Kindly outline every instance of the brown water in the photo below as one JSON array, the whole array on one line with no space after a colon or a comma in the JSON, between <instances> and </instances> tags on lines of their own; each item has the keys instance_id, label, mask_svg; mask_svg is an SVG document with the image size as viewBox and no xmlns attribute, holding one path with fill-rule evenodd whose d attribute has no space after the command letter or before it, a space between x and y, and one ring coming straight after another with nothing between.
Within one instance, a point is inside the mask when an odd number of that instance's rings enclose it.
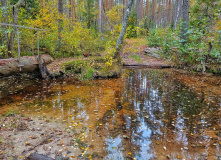
<instances>
[{"instance_id":1,"label":"brown water","mask_svg":"<svg viewBox=\"0 0 221 160\"><path fill-rule=\"evenodd\" d=\"M196 82L191 84L185 81L181 75L174 74L172 70L130 69L125 69L122 77L118 79L100 80L96 80L88 82L79 82L72 79L52 81L21 80L15 80L7 88L17 85L22 85L17 91L11 92L5 87L1 87L2 93L5 97L1 99L0 105L2 114L10 110L21 113L31 117L38 117L47 116L48 119L59 121L64 121L64 127L71 126L78 128L84 129L85 147L88 147L88 153L96 153L100 159L221 159L221 98L219 92L217 93L221 89L220 85L201 86Z\"/></svg>"}]
</instances>

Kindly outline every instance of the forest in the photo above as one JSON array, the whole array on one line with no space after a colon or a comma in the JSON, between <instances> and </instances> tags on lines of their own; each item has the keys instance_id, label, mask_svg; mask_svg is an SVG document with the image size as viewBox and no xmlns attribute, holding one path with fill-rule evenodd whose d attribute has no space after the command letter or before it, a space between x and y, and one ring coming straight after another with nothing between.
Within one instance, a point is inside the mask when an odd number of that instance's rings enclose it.
<instances>
[{"instance_id":1,"label":"forest","mask_svg":"<svg viewBox=\"0 0 221 160\"><path fill-rule=\"evenodd\" d=\"M29 0L2 0L0 14L1 23L12 24L43 29L47 31L39 31L40 41L39 39L40 52L49 54L54 57L74 57L83 55L85 53L91 53L104 52L108 53L108 58L113 57L117 40L122 28L128 0L59 0L55 1L45 0L39 0L35 1ZM134 0L130 14L126 31L125 38L145 38L147 46L160 48L159 54L173 62L174 66L178 68L189 68L195 71L210 72L220 74L220 59L221 31L221 12L220 8L221 2L218 0L140 0ZM16 27L7 26L1 25L1 41L0 54L1 58L18 57L16 37ZM21 55L26 56L31 55L37 52L37 36L38 32L35 30L19 28L20 36L20 45Z\"/></svg>"},{"instance_id":2,"label":"forest","mask_svg":"<svg viewBox=\"0 0 221 160\"><path fill-rule=\"evenodd\" d=\"M221 0L0 0L0 159L9 160L19 159L24 160L67 160L75 159L90 160L94 159L165 160L187 160L191 159L200 160L210 160L221 159L221 31Z\"/></svg>"}]
</instances>

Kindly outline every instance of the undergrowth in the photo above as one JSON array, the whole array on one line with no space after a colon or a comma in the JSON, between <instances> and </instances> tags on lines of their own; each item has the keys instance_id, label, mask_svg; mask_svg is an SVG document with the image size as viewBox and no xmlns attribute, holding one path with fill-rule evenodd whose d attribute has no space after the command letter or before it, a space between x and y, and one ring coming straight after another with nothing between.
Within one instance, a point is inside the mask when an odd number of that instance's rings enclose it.
<instances>
[{"instance_id":1,"label":"undergrowth","mask_svg":"<svg viewBox=\"0 0 221 160\"><path fill-rule=\"evenodd\" d=\"M221 73L220 69L221 63L221 52L219 43L221 42L221 38L219 34L220 31L215 31L207 32L207 28L203 29L197 28L193 21L187 33L188 37L185 44L183 45L183 41L180 37L180 32L179 27L176 31L169 28L163 29L165 28L157 28L151 30L147 38L149 47L159 47L161 56L169 59L175 63L178 68L187 68L192 69L198 71L202 71L204 66L202 65L206 64L207 71L217 73ZM210 35L210 37L207 36Z\"/></svg>"}]
</instances>

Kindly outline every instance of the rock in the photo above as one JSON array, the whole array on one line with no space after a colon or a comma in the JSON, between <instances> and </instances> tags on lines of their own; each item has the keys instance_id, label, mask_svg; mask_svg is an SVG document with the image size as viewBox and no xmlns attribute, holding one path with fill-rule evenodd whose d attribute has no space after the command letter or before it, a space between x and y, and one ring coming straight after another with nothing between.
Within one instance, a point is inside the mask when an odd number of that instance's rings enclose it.
<instances>
[{"instance_id":1,"label":"rock","mask_svg":"<svg viewBox=\"0 0 221 160\"><path fill-rule=\"evenodd\" d=\"M129 137L125 135L123 135L123 138L128 139L129 139Z\"/></svg>"},{"instance_id":2,"label":"rock","mask_svg":"<svg viewBox=\"0 0 221 160\"><path fill-rule=\"evenodd\" d=\"M55 160L53 159L48 157L37 153L33 153L31 154L26 158L29 160Z\"/></svg>"},{"instance_id":3,"label":"rock","mask_svg":"<svg viewBox=\"0 0 221 160\"><path fill-rule=\"evenodd\" d=\"M159 49L155 48L150 48L148 47L143 51L150 56L154 57L155 58L159 59L161 57L157 54L159 51Z\"/></svg>"}]
</instances>

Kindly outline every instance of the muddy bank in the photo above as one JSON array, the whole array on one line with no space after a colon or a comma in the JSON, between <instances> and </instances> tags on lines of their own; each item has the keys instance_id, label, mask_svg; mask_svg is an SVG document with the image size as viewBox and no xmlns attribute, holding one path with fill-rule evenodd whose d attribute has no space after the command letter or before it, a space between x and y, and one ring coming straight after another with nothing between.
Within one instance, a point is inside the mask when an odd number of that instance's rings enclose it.
<instances>
[{"instance_id":1,"label":"muddy bank","mask_svg":"<svg viewBox=\"0 0 221 160\"><path fill-rule=\"evenodd\" d=\"M3 159L7 159L10 157L16 159L25 159L32 153L38 153L54 159L60 157L69 158L73 157L74 158L78 156L82 156L82 152L83 153L87 152L82 147L88 148L86 143L80 143L82 140L75 140L80 138L85 130L83 130L79 133L75 126L77 126L81 123L76 122L69 126L64 127L63 123L67 123L64 121L58 122L59 118L55 119L49 118L45 115L41 117L37 118L31 118L23 117L17 114L12 113L6 117L1 119L1 141L0 147L1 145L0 158Z\"/></svg>"}]
</instances>

